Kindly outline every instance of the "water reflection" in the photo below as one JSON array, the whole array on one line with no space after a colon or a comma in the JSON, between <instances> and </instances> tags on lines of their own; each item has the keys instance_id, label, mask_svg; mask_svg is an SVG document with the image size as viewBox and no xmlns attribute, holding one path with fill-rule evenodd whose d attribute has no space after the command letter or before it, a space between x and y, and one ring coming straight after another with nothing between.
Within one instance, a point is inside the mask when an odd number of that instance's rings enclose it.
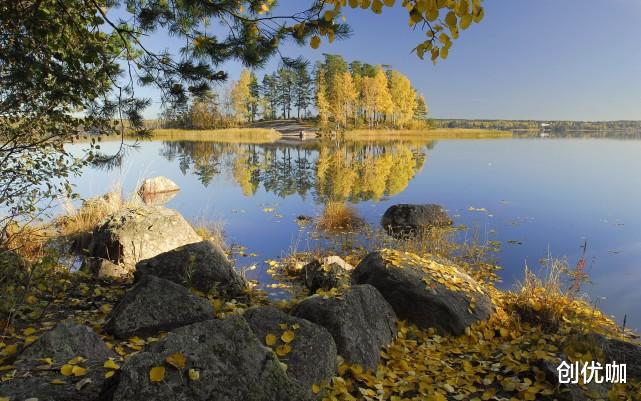
<instances>
[{"instance_id":1,"label":"water reflection","mask_svg":"<svg viewBox=\"0 0 641 401\"><path fill-rule=\"evenodd\" d=\"M304 198L311 195L316 202L339 201L348 200L355 203L363 201L376 200L402 192L425 164L428 150L434 146L434 141L355 141L325 140L294 146L283 144L243 144L185 141L168 141L163 143L160 155L170 162L177 160L183 176L192 172L206 188L214 177L228 171L246 196L253 196L261 185L266 191L284 198L296 194Z\"/></svg>"}]
</instances>

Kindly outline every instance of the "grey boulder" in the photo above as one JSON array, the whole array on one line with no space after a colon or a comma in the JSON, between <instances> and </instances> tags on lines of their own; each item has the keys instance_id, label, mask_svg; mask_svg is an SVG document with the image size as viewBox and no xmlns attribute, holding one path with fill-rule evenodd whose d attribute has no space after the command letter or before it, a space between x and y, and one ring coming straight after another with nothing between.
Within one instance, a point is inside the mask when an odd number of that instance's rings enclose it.
<instances>
[{"instance_id":1,"label":"grey boulder","mask_svg":"<svg viewBox=\"0 0 641 401\"><path fill-rule=\"evenodd\" d=\"M132 270L136 263L184 245L202 241L202 239L189 224L177 211L159 206L141 206L139 207L126 208L107 217L105 221L94 231L92 241L89 247L89 256L107 259L117 264L123 265Z\"/></svg>"},{"instance_id":2,"label":"grey boulder","mask_svg":"<svg viewBox=\"0 0 641 401\"><path fill-rule=\"evenodd\" d=\"M402 237L411 236L423 230L435 227L443 227L450 226L453 222L441 206L434 204L398 204L390 207L386 210L381 220L381 226L393 236Z\"/></svg>"},{"instance_id":3,"label":"grey boulder","mask_svg":"<svg viewBox=\"0 0 641 401\"><path fill-rule=\"evenodd\" d=\"M388 250L370 253L362 260L352 274L352 282L356 284L369 284L375 287L393 308L399 318L410 322L422 328L435 328L442 334L460 335L469 326L477 321L486 319L493 313L494 307L489 297L478 283L453 265L448 265L420 257L411 253Z\"/></svg>"},{"instance_id":4,"label":"grey boulder","mask_svg":"<svg viewBox=\"0 0 641 401\"><path fill-rule=\"evenodd\" d=\"M336 358L337 354L336 345L331 335L326 329L307 320L291 316L272 306L250 308L244 315L252 330L261 342L265 343L267 335L271 334L278 339L277 343L272 345L274 349L285 344L280 338L285 331L292 331L295 335L294 339L290 342L291 352L279 359L288 365L287 372L288 376L296 380L311 394L311 388L313 384L320 384L330 379L336 373Z\"/></svg>"},{"instance_id":5,"label":"grey boulder","mask_svg":"<svg viewBox=\"0 0 641 401\"><path fill-rule=\"evenodd\" d=\"M0 387L0 397L7 397L12 400L37 399L43 401L84 401L95 400L105 381L104 377L105 371L102 366L107 359L117 357L93 330L88 327L69 322L61 322L53 329L43 334L20 354L15 362L16 372L13 380L2 383ZM72 359L79 356L85 359L77 364L87 370L85 375L77 377L72 376L66 377L60 373L60 367ZM41 360L50 357L54 365L48 366ZM64 384L52 384L52 380L62 380Z\"/></svg>"},{"instance_id":6,"label":"grey boulder","mask_svg":"<svg viewBox=\"0 0 641 401\"><path fill-rule=\"evenodd\" d=\"M153 275L205 292L215 290L220 296L233 297L242 294L246 287L246 282L236 271L221 248L213 242L207 240L186 245L139 262L136 266L135 278L138 280L147 275Z\"/></svg>"},{"instance_id":7,"label":"grey boulder","mask_svg":"<svg viewBox=\"0 0 641 401\"><path fill-rule=\"evenodd\" d=\"M155 334L161 331L167 331L193 323L213 318L214 314L212 305L206 300L193 295L184 287L171 281L149 275L144 277L128 291L113 309L105 326L105 330L119 338L126 338L136 335L145 336Z\"/></svg>"},{"instance_id":8,"label":"grey boulder","mask_svg":"<svg viewBox=\"0 0 641 401\"><path fill-rule=\"evenodd\" d=\"M307 399L299 385L289 378L275 355L260 343L242 316L232 316L222 320L210 320L186 326L169 333L165 340L151 345L143 351L129 358L122 367L113 395L113 401L147 401L166 400L189 401L273 401L301 401ZM180 353L185 357L186 365L184 369L177 369L166 364L164 359L175 353ZM162 382L151 382L149 374L152 367L165 366L165 374ZM190 368L199 375L197 380L190 378L189 373Z\"/></svg>"},{"instance_id":9,"label":"grey boulder","mask_svg":"<svg viewBox=\"0 0 641 401\"><path fill-rule=\"evenodd\" d=\"M326 328L331 334L336 344L338 353L349 363L358 364L367 369L375 369L380 361L380 349L392 342L397 333L396 322L396 315L391 307L374 287L369 285L357 285L347 290L339 296L333 297L323 297L316 295L306 298L297 305L292 312L293 316L303 318Z\"/></svg>"},{"instance_id":10,"label":"grey boulder","mask_svg":"<svg viewBox=\"0 0 641 401\"><path fill-rule=\"evenodd\" d=\"M110 278L120 278L128 275L129 271L121 265L118 265L106 259L95 257L88 257L83 260L81 270L86 272L99 279Z\"/></svg>"},{"instance_id":11,"label":"grey boulder","mask_svg":"<svg viewBox=\"0 0 641 401\"><path fill-rule=\"evenodd\" d=\"M139 188L138 193L141 195L146 194L150 194L172 192L180 191L180 187L173 181L166 177L162 176L156 176L158 177L149 178L143 181L143 182Z\"/></svg>"}]
</instances>

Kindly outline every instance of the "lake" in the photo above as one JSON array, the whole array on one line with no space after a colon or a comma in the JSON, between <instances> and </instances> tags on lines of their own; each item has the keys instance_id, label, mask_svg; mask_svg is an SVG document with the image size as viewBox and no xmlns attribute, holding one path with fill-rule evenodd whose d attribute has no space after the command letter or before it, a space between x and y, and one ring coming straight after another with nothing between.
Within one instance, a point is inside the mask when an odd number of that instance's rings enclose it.
<instances>
[{"instance_id":1,"label":"lake","mask_svg":"<svg viewBox=\"0 0 641 401\"><path fill-rule=\"evenodd\" d=\"M427 139L335 141L244 143L205 141L147 141L128 151L122 162L111 168L89 168L73 181L79 194L85 198L105 193L117 184L130 194L144 178L163 174L183 188L166 206L179 210L191 222L223 221L227 244L243 245L246 256L236 256L237 267L257 265L248 275L266 286L274 282L266 272L266 260L284 256L294 243L301 250L314 248L316 240L298 226L295 218L300 215L317 216L328 199L348 199L368 222L376 225L386 209L395 203L437 203L444 206L457 225L477 228L484 239L500 241L501 288L511 288L523 277L524 265L539 271L539 260L550 254L559 258L566 257L573 267L582 255L585 242L587 267L591 282L583 286L590 299L620 324L627 314L627 327L641 328L641 166L641 140L608 138L515 138L493 139ZM118 142L104 142L102 148L107 154L118 149ZM75 153L85 145L70 145ZM282 295L282 289L270 290L276 296Z\"/></svg>"}]
</instances>

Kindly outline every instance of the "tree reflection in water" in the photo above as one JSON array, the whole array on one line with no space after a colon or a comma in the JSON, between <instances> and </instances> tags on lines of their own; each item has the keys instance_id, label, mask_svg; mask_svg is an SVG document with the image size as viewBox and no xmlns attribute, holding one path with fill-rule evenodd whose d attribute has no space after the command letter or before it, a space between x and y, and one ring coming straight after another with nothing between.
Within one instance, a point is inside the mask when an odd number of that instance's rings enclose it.
<instances>
[{"instance_id":1,"label":"tree reflection in water","mask_svg":"<svg viewBox=\"0 0 641 401\"><path fill-rule=\"evenodd\" d=\"M229 176L238 184L245 196L253 196L262 185L265 191L284 197L297 194L303 198L311 195L316 202L343 201L359 202L369 200L376 200L402 192L424 165L428 150L434 146L434 141L352 141L322 140L294 145L277 143L265 144L230 143L226 142L171 141L164 142L160 155L170 161L177 160L183 174L195 174L205 187L216 175Z\"/></svg>"}]
</instances>

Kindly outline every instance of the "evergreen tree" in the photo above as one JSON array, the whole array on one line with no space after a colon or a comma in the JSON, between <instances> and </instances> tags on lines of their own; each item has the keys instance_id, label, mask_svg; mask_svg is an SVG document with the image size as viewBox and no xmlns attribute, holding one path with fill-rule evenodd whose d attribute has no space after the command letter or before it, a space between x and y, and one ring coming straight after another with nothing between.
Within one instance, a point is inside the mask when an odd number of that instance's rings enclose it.
<instances>
[{"instance_id":1,"label":"evergreen tree","mask_svg":"<svg viewBox=\"0 0 641 401\"><path fill-rule=\"evenodd\" d=\"M301 118L301 111L306 113L308 108L311 104L313 97L313 81L308 70L308 64L304 63L295 69L294 86L294 101L297 111L297 118Z\"/></svg>"}]
</instances>

